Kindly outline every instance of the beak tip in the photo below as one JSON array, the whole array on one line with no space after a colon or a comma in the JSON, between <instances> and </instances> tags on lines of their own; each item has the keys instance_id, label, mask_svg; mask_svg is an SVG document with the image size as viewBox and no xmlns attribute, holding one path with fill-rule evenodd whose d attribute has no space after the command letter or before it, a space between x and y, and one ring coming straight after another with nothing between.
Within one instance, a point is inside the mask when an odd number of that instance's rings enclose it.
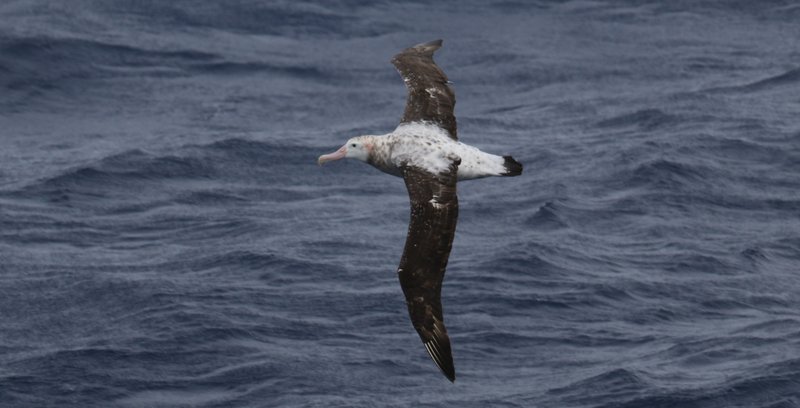
<instances>
[{"instance_id":1,"label":"beak tip","mask_svg":"<svg viewBox=\"0 0 800 408\"><path fill-rule=\"evenodd\" d=\"M337 151L329 154L320 155L317 161L320 166L329 161L338 160L346 157L346 151L344 147Z\"/></svg>"}]
</instances>

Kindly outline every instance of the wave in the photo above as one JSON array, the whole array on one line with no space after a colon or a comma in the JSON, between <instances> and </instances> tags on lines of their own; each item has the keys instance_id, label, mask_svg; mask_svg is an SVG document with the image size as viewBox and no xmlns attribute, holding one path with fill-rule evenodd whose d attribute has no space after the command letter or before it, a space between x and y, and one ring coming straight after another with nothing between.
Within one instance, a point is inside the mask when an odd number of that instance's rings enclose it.
<instances>
[{"instance_id":1,"label":"wave","mask_svg":"<svg viewBox=\"0 0 800 408\"><path fill-rule=\"evenodd\" d=\"M682 186L698 186L706 182L706 176L709 170L700 166L667 159L655 159L637 165L629 175L625 184L632 187L641 186L665 187L669 191L676 191Z\"/></svg>"},{"instance_id":2,"label":"wave","mask_svg":"<svg viewBox=\"0 0 800 408\"><path fill-rule=\"evenodd\" d=\"M250 60L243 60L216 53L191 49L162 49L90 39L44 36L30 37L0 37L0 72L4 72L0 86L12 91L36 89L50 90L66 87L70 81L100 79L125 76L140 77L168 77L198 75L224 75L265 74L297 78L305 80L331 80L332 72L304 63L279 62L266 55Z\"/></svg>"},{"instance_id":3,"label":"wave","mask_svg":"<svg viewBox=\"0 0 800 408\"><path fill-rule=\"evenodd\" d=\"M632 126L636 126L646 130L652 130L666 126L672 125L681 122L681 117L666 113L658 109L645 109L620 115L597 122L596 126L603 128L615 128Z\"/></svg>"},{"instance_id":4,"label":"wave","mask_svg":"<svg viewBox=\"0 0 800 408\"><path fill-rule=\"evenodd\" d=\"M741 86L740 89L748 91L755 91L793 84L800 83L800 68L796 68L774 76L745 85Z\"/></svg>"},{"instance_id":5,"label":"wave","mask_svg":"<svg viewBox=\"0 0 800 408\"><path fill-rule=\"evenodd\" d=\"M161 185L170 180L207 179L215 174L213 164L196 157L184 157L172 155L158 156L139 150L132 150L104 158L95 164L69 170L59 175L37 182L8 195L26 198L40 197L52 202L66 202L77 198L92 199L115 196L142 197L147 195L142 189L142 184Z\"/></svg>"},{"instance_id":6,"label":"wave","mask_svg":"<svg viewBox=\"0 0 800 408\"><path fill-rule=\"evenodd\" d=\"M189 270L210 272L229 269L235 269L240 272L243 268L249 271L264 272L257 277L261 281L270 285L279 285L296 284L303 281L311 282L320 276L342 274L347 273L344 269L335 265L324 264L308 260L292 258L278 255L267 252L259 253L247 250L234 250L212 255L198 257L192 260L188 266Z\"/></svg>"},{"instance_id":7,"label":"wave","mask_svg":"<svg viewBox=\"0 0 800 408\"><path fill-rule=\"evenodd\" d=\"M208 64L221 58L217 55L205 52L188 50L151 50L123 44L117 44L94 40L75 38L59 38L42 36L6 39L0 42L0 64L7 73L3 85L10 90L28 89L33 87L44 88L56 88L64 86L66 81L75 80L98 79L121 75L124 73L155 76L174 75L201 62Z\"/></svg>"},{"instance_id":8,"label":"wave","mask_svg":"<svg viewBox=\"0 0 800 408\"><path fill-rule=\"evenodd\" d=\"M743 92L747 93L765 91L777 89L790 89L800 83L800 68L795 68L773 76L763 79L741 85L728 86L712 88L705 91L709 92Z\"/></svg>"},{"instance_id":9,"label":"wave","mask_svg":"<svg viewBox=\"0 0 800 408\"><path fill-rule=\"evenodd\" d=\"M525 222L538 229L549 230L554 230L567 227L567 223L559 217L559 209L554 202L548 201L539 207L534 214L527 219Z\"/></svg>"},{"instance_id":10,"label":"wave","mask_svg":"<svg viewBox=\"0 0 800 408\"><path fill-rule=\"evenodd\" d=\"M796 384L800 377L797 359L767 365L756 374L735 377L721 384L707 384L697 383L694 387L665 389L659 385L658 377L650 375L647 371L621 368L608 371L561 388L552 389L546 394L562 405L566 403L578 406L615 407L692 407L729 406L732 402L737 406L772 408L783 407L795 407L800 394Z\"/></svg>"},{"instance_id":11,"label":"wave","mask_svg":"<svg viewBox=\"0 0 800 408\"><path fill-rule=\"evenodd\" d=\"M651 385L640 375L633 371L625 369L615 369L610 371L576 382L565 387L549 390L548 395L560 397L560 400L574 404L590 404L594 406L598 404L612 403L627 399L643 394L652 389Z\"/></svg>"},{"instance_id":12,"label":"wave","mask_svg":"<svg viewBox=\"0 0 800 408\"><path fill-rule=\"evenodd\" d=\"M149 1L135 2L109 2L99 6L103 11L112 15L120 15L139 20L148 26L165 27L177 26L192 29L216 29L239 34L280 36L281 37L326 37L343 38L370 37L387 34L398 30L401 26L394 22L378 25L365 23L363 19L356 17L360 11L370 6L370 2L356 1L341 3L321 4L289 2L260 2L248 0L241 0L222 3L206 3L201 6L190 0L179 0L167 3Z\"/></svg>"},{"instance_id":13,"label":"wave","mask_svg":"<svg viewBox=\"0 0 800 408\"><path fill-rule=\"evenodd\" d=\"M264 205L279 208L294 202L317 200L332 188L322 172L313 176L304 175L305 168L317 169L315 158L318 151L312 148L233 138L202 145L187 145L168 152L157 154L136 149L108 156L93 163L65 170L60 174L39 180L17 189L0 192L6 210L0 214L0 240L14 245L55 243L78 248L94 246L116 249L153 247L166 240L195 244L205 240L223 237L234 239L253 233L265 225L249 217L209 215L222 206L230 211ZM269 260L251 259L254 254L228 254L245 265ZM197 265L198 269L204 270L226 260L211 260ZM281 270L282 262L276 261L264 270ZM295 264L298 269L314 270L311 264ZM363 187L354 182L347 190L362 191ZM304 185L293 185L291 180L301 179ZM59 209L55 214L47 210L48 206ZM325 250L329 246L321 245L319 250Z\"/></svg>"},{"instance_id":14,"label":"wave","mask_svg":"<svg viewBox=\"0 0 800 408\"><path fill-rule=\"evenodd\" d=\"M632 398L627 401L615 401L612 406L619 407L653 407L658 408L665 407L693 407L730 406L733 401L738 406L771 408L784 407L796 407L800 397L800 389L796 386L800 378L800 360L790 360L784 362L767 365L754 372L759 372L746 377L739 376L726 382L719 386L713 386L679 389L650 393L655 395L643 396Z\"/></svg>"},{"instance_id":15,"label":"wave","mask_svg":"<svg viewBox=\"0 0 800 408\"><path fill-rule=\"evenodd\" d=\"M288 145L278 145L258 141L233 138L204 145L187 145L170 154L159 155L138 149L129 150L100 159L96 163L65 171L61 174L38 181L8 194L12 196L47 196L48 200L56 202L73 195L104 196L108 193L128 191L132 194L142 194L143 185L163 187L172 181L203 180L219 179L256 180L262 177L286 177L285 168L295 166L314 165L318 151L311 148ZM187 203L210 203L220 201L238 201L244 198L233 191L210 187L186 191L174 191L178 200Z\"/></svg>"}]
</instances>

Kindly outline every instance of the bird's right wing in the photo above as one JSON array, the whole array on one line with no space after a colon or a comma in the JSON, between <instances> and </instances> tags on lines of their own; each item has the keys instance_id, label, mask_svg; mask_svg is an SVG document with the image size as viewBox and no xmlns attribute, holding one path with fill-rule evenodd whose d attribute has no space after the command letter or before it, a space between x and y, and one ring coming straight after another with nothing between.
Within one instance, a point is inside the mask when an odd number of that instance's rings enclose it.
<instances>
[{"instance_id":1,"label":"bird's right wing","mask_svg":"<svg viewBox=\"0 0 800 408\"><path fill-rule=\"evenodd\" d=\"M454 114L455 96L448 84L448 80L444 73L433 61L433 53L441 47L442 39L410 47L395 55L391 61L401 75L407 87L408 95L405 110L401 123L421 122L434 124L445 130L453 140L457 140L457 132L456 119Z\"/></svg>"},{"instance_id":2,"label":"bird's right wing","mask_svg":"<svg viewBox=\"0 0 800 408\"><path fill-rule=\"evenodd\" d=\"M443 315L441 301L441 287L454 236L458 213L458 202L456 192L457 169L461 160L457 158L451 158L448 170L440 174L434 174L419 167L408 165L402 167L404 180L410 197L411 213L408 234L398 273L412 323L430 356L448 379L454 382L455 374L449 337L443 322Z\"/></svg>"}]
</instances>

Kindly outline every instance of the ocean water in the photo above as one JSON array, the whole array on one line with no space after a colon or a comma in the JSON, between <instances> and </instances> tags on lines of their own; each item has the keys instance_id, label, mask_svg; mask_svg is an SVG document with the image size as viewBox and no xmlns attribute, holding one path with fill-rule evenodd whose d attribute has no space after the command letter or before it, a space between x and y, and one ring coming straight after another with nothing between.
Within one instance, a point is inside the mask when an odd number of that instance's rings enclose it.
<instances>
[{"instance_id":1,"label":"ocean water","mask_svg":"<svg viewBox=\"0 0 800 408\"><path fill-rule=\"evenodd\" d=\"M237 1L7 0L0 3L0 407L800 407L800 24L800 5L793 1L442 1L438 2L296 1ZM315 157L334 150L352 135L391 132L402 114L406 90L388 59L402 48L441 37L446 42L435 58L454 84L460 140L496 154L512 154L526 166L522 177L460 182L461 215L443 291L445 317L453 345L457 379L453 385L439 373L410 324L395 272L405 240L409 208L404 183L359 162L338 162L318 168Z\"/></svg>"}]
</instances>

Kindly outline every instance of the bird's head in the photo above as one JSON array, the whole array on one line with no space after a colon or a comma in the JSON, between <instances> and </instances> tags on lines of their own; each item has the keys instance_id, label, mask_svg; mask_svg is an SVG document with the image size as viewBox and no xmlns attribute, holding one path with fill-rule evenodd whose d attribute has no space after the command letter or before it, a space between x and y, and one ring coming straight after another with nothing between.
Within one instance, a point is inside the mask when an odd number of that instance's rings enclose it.
<instances>
[{"instance_id":1,"label":"bird's head","mask_svg":"<svg viewBox=\"0 0 800 408\"><path fill-rule=\"evenodd\" d=\"M333 153L322 155L318 158L318 164L321 165L329 161L338 160L344 158L352 158L367 162L368 159L373 147L372 136L358 136L350 139L339 149Z\"/></svg>"}]
</instances>

